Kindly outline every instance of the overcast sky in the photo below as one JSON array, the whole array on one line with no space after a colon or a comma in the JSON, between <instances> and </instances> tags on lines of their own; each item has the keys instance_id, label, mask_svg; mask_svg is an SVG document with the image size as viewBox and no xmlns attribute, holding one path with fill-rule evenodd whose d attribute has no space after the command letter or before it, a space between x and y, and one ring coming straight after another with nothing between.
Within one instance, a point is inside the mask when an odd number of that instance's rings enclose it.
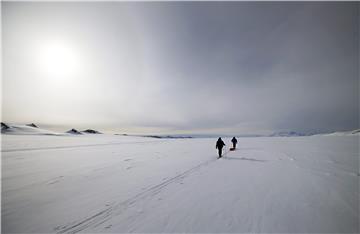
<instances>
[{"instance_id":1,"label":"overcast sky","mask_svg":"<svg viewBox=\"0 0 360 234\"><path fill-rule=\"evenodd\" d=\"M94 128L105 131L137 133L221 133L229 134L266 133L274 131L292 130L302 132L347 130L359 128L359 3L343 2L321 2L187 2L127 3L123 2L101 3L40 3L2 2L3 95L2 106L3 121L14 123L35 123L46 126L66 128Z\"/></svg>"}]
</instances>

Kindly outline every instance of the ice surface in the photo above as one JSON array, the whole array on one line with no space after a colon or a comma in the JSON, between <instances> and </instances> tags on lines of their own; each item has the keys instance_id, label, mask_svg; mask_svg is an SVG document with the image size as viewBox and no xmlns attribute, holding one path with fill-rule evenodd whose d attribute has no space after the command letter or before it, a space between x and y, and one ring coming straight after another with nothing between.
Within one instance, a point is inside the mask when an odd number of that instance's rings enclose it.
<instances>
[{"instance_id":1,"label":"ice surface","mask_svg":"<svg viewBox=\"0 0 360 234\"><path fill-rule=\"evenodd\" d=\"M329 233L359 233L359 136L334 136L241 138L237 150L229 152L227 147L224 158L216 160L215 139L159 139L123 136L101 135L77 135L57 136L35 135L2 135L2 233L36 233L117 232L223 232ZM230 146L230 139L224 139L226 144Z\"/></svg>"}]
</instances>

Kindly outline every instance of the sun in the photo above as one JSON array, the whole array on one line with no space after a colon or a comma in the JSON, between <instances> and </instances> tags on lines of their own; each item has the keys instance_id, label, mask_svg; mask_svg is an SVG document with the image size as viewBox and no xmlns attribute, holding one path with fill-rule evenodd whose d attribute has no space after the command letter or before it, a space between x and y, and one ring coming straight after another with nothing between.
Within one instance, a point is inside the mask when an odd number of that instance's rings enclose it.
<instances>
[{"instance_id":1,"label":"sun","mask_svg":"<svg viewBox=\"0 0 360 234\"><path fill-rule=\"evenodd\" d=\"M80 70L81 66L81 61L80 56L78 52L75 47L70 44L63 41L53 41L42 44L38 51L38 68L47 78L52 79L61 80L76 76Z\"/></svg>"}]
</instances>

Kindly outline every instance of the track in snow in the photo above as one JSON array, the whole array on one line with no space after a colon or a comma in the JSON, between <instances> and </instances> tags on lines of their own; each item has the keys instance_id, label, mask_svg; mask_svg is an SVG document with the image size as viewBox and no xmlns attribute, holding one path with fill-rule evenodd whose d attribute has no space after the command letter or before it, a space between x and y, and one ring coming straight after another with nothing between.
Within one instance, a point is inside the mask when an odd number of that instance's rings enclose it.
<instances>
[{"instance_id":1,"label":"track in snow","mask_svg":"<svg viewBox=\"0 0 360 234\"><path fill-rule=\"evenodd\" d=\"M58 234L65 233L77 233L85 230L90 227L94 227L98 226L112 218L120 214L125 210L130 207L138 201L154 195L162 190L169 185L178 181L188 176L192 173L198 170L202 167L207 165L217 160L217 157L200 164L165 181L149 188L131 198L119 203L111 205L108 208L104 209L93 215L77 222L74 222L70 224L55 227L54 229ZM226 151L223 156L224 157L230 151Z\"/></svg>"}]
</instances>

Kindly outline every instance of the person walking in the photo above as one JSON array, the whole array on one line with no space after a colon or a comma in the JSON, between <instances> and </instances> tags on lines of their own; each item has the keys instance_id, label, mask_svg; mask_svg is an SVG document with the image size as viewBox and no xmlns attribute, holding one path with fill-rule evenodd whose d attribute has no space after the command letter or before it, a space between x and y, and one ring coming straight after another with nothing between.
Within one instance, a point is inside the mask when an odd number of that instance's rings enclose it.
<instances>
[{"instance_id":1,"label":"person walking","mask_svg":"<svg viewBox=\"0 0 360 234\"><path fill-rule=\"evenodd\" d=\"M216 143L216 149L218 149L218 154L220 159L222 156L222 150L225 145L226 144L222 141L221 137L219 137Z\"/></svg>"},{"instance_id":2,"label":"person walking","mask_svg":"<svg viewBox=\"0 0 360 234\"><path fill-rule=\"evenodd\" d=\"M237 140L234 136L231 141L233 145L233 150L237 149L236 148L236 145L238 141Z\"/></svg>"}]
</instances>

